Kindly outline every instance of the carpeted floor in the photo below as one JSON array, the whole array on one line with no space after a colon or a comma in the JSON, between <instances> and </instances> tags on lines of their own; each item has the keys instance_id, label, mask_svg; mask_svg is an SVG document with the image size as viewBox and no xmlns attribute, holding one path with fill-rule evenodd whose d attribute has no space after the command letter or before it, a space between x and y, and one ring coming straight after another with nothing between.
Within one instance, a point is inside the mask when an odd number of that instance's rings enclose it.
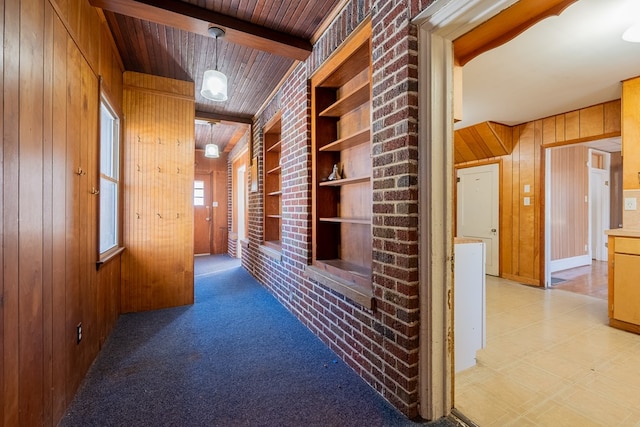
<instances>
[{"instance_id":1,"label":"carpeted floor","mask_svg":"<svg viewBox=\"0 0 640 427\"><path fill-rule=\"evenodd\" d=\"M404 426L419 425L406 419L362 380L233 260L237 265L211 274L201 270L196 276L196 304L190 306L140 313L122 315L83 383L60 425L64 427L77 426ZM443 426L453 425L446 419L433 425Z\"/></svg>"}]
</instances>

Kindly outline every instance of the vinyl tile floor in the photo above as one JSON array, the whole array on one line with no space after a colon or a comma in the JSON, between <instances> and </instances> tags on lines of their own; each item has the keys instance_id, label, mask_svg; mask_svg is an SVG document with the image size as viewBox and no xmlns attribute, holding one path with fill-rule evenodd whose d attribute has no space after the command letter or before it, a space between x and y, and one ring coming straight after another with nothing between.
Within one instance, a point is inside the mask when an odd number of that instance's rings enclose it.
<instances>
[{"instance_id":1,"label":"vinyl tile floor","mask_svg":"<svg viewBox=\"0 0 640 427\"><path fill-rule=\"evenodd\" d=\"M476 366L455 374L455 408L478 426L640 426L640 335L608 327L607 300L557 289L538 289L487 275L486 286L487 312L486 323L486 347L478 352Z\"/></svg>"}]
</instances>

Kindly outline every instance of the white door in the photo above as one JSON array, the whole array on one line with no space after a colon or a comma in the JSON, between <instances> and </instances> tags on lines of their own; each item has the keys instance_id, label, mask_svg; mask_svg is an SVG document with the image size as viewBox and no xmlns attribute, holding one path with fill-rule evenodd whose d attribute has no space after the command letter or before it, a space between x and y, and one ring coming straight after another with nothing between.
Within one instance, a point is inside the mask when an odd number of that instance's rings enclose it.
<instances>
[{"instance_id":1,"label":"white door","mask_svg":"<svg viewBox=\"0 0 640 427\"><path fill-rule=\"evenodd\" d=\"M486 258L486 264L485 268L486 274L499 276L499 167L496 163L487 165L469 168L459 169L457 173L458 180L457 187L457 236L482 240L485 244Z\"/></svg>"}]
</instances>

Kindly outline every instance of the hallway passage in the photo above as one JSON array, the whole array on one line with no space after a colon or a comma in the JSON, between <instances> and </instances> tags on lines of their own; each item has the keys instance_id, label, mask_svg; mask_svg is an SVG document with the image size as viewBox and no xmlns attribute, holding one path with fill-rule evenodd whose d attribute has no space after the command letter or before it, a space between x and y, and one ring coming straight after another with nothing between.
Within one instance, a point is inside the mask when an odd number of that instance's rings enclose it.
<instances>
[{"instance_id":1,"label":"hallway passage","mask_svg":"<svg viewBox=\"0 0 640 427\"><path fill-rule=\"evenodd\" d=\"M372 389L245 271L235 259L227 258L197 257L196 262L196 296L194 305L155 311L122 315L62 421L61 426L345 426L409 426L417 424L407 419ZM449 425L442 421L436 425Z\"/></svg>"}]
</instances>

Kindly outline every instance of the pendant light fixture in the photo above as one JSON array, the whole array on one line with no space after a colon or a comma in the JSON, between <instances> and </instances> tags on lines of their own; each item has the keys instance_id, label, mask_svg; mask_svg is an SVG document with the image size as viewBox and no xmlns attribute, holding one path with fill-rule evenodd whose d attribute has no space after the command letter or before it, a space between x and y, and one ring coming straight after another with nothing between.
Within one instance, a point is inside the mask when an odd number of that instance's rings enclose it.
<instances>
[{"instance_id":1,"label":"pendant light fixture","mask_svg":"<svg viewBox=\"0 0 640 427\"><path fill-rule=\"evenodd\" d=\"M228 99L227 94L227 76L218 70L218 44L217 39L224 37L225 33L221 28L211 26L208 30L210 36L215 38L215 70L206 70L203 77L203 82L201 91L201 95L205 98L215 101L225 101Z\"/></svg>"},{"instance_id":2,"label":"pendant light fixture","mask_svg":"<svg viewBox=\"0 0 640 427\"><path fill-rule=\"evenodd\" d=\"M206 143L205 149L204 156L208 158L218 158L219 156L219 149L217 145L213 143L213 127L215 123L211 122L210 123L210 141L207 145Z\"/></svg>"}]
</instances>

